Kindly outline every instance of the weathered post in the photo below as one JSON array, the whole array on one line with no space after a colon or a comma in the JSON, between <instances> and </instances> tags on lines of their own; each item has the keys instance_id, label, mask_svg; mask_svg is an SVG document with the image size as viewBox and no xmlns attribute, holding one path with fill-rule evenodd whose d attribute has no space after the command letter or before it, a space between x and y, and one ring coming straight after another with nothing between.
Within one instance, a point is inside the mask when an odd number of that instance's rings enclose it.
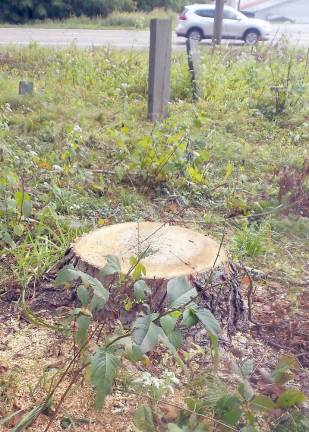
<instances>
[{"instance_id":1,"label":"weathered post","mask_svg":"<svg viewBox=\"0 0 309 432\"><path fill-rule=\"evenodd\" d=\"M229 6L234 7L232 8L238 9L239 4L239 0L226 0L226 4Z\"/></svg>"},{"instance_id":2,"label":"weathered post","mask_svg":"<svg viewBox=\"0 0 309 432\"><path fill-rule=\"evenodd\" d=\"M224 8L224 0L216 0L216 6L214 19L213 40L213 44L219 44L221 43L222 31L223 20Z\"/></svg>"},{"instance_id":3,"label":"weathered post","mask_svg":"<svg viewBox=\"0 0 309 432\"><path fill-rule=\"evenodd\" d=\"M194 100L196 100L201 96L200 93L200 89L198 83L198 77L200 66L199 50L198 52L199 43L197 39L188 38L186 42L187 53L188 59L188 64L191 77L192 87L192 95Z\"/></svg>"},{"instance_id":4,"label":"weathered post","mask_svg":"<svg viewBox=\"0 0 309 432\"><path fill-rule=\"evenodd\" d=\"M20 81L19 84L19 93L20 95L31 94L33 93L34 86L33 82L25 81Z\"/></svg>"},{"instance_id":5,"label":"weathered post","mask_svg":"<svg viewBox=\"0 0 309 432\"><path fill-rule=\"evenodd\" d=\"M171 24L171 20L167 19L152 19L150 27L150 41L149 64L148 97L148 118L152 121L157 121L167 116L168 112L168 106L170 95L170 78L171 56L171 37L172 33Z\"/></svg>"}]
</instances>

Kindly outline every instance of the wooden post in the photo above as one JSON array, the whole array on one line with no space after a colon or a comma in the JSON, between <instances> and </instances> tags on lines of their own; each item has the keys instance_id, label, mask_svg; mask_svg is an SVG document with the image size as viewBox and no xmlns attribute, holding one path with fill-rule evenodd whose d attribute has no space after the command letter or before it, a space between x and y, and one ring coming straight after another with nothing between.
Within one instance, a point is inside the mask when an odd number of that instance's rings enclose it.
<instances>
[{"instance_id":1,"label":"wooden post","mask_svg":"<svg viewBox=\"0 0 309 432\"><path fill-rule=\"evenodd\" d=\"M200 61L198 49L199 45L199 43L196 39L188 38L186 42L187 53L188 59L188 64L191 77L192 85L192 95L194 100L197 100L200 96L200 90L198 84L198 74L200 66Z\"/></svg>"},{"instance_id":2,"label":"wooden post","mask_svg":"<svg viewBox=\"0 0 309 432\"><path fill-rule=\"evenodd\" d=\"M226 3L227 5L232 7L236 9L238 9L239 0L227 0Z\"/></svg>"},{"instance_id":3,"label":"wooden post","mask_svg":"<svg viewBox=\"0 0 309 432\"><path fill-rule=\"evenodd\" d=\"M150 42L149 65L148 99L148 118L152 121L157 121L167 116L168 112L168 104L170 96L170 78L171 56L171 37L172 33L171 24L171 20L167 19L152 19L150 27Z\"/></svg>"},{"instance_id":4,"label":"wooden post","mask_svg":"<svg viewBox=\"0 0 309 432\"><path fill-rule=\"evenodd\" d=\"M223 20L224 6L224 0L216 0L216 6L214 20L213 40L213 44L219 44L221 43L222 31Z\"/></svg>"},{"instance_id":5,"label":"wooden post","mask_svg":"<svg viewBox=\"0 0 309 432\"><path fill-rule=\"evenodd\" d=\"M19 84L19 94L21 95L28 94L32 94L33 92L34 87L33 82L25 81L20 81Z\"/></svg>"}]
</instances>

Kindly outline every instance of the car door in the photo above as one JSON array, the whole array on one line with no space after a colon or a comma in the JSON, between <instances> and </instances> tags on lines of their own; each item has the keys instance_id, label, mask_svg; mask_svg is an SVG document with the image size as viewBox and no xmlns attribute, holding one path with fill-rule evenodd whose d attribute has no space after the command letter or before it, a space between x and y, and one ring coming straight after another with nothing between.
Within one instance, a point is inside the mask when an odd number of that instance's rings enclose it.
<instances>
[{"instance_id":1,"label":"car door","mask_svg":"<svg viewBox=\"0 0 309 432\"><path fill-rule=\"evenodd\" d=\"M204 8L199 8L195 10L195 13L198 17L199 25L203 31L205 37L212 37L213 33L214 19L214 9L208 9Z\"/></svg>"},{"instance_id":2,"label":"car door","mask_svg":"<svg viewBox=\"0 0 309 432\"><path fill-rule=\"evenodd\" d=\"M229 9L225 9L224 12L223 18L222 37L234 39L241 38L243 33L242 28L241 17L236 13L238 12Z\"/></svg>"}]
</instances>

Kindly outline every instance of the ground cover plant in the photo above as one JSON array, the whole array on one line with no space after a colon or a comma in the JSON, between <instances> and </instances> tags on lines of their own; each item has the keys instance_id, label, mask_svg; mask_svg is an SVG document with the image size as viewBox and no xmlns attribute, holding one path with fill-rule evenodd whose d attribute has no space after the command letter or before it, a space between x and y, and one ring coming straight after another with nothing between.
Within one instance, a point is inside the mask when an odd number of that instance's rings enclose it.
<instances>
[{"instance_id":1,"label":"ground cover plant","mask_svg":"<svg viewBox=\"0 0 309 432\"><path fill-rule=\"evenodd\" d=\"M95 21L100 22L113 13L121 15L128 20L128 14L132 13L132 21L134 21L135 14L141 19L141 12L150 12L156 9L162 9L162 12L167 10L179 12L185 3L183 0L145 0L140 1L130 0L93 0L89 1L77 0L59 0L55 1L37 0L13 0L9 2L2 2L0 5L0 21L4 23L19 24L35 22L39 22L44 23L44 20L54 20L59 21L72 19L76 21L76 18L82 17L80 23L89 17L88 23L90 23L92 17Z\"/></svg>"},{"instance_id":2,"label":"ground cover plant","mask_svg":"<svg viewBox=\"0 0 309 432\"><path fill-rule=\"evenodd\" d=\"M3 48L0 53L1 76L0 85L0 258L0 423L3 430L57 431L67 429L85 430L198 431L210 430L275 431L308 431L305 394L307 390L308 332L306 307L308 279L308 153L309 123L308 52L280 44L250 49L246 47L202 48L201 99L193 103L185 54L174 54L172 68L172 94L169 117L161 123L152 124L146 120L147 82L147 53L133 51L123 52L106 49L80 50L73 46L63 50L44 49L34 45L24 48ZM243 293L248 300L251 328L229 340L221 337L218 321L208 312L170 298L170 314L159 316L149 312L128 331L118 322L111 331L92 317L97 309L104 309L108 289L86 275L68 268L59 273L54 284L63 289L78 281L78 308L68 304L36 312L34 307L43 276L62 259L71 242L78 236L96 227L119 222L149 220L183 224L221 240L239 269ZM19 79L34 80L34 95L19 96L17 92ZM143 270L137 256L133 266L137 283ZM119 271L117 260L111 256L107 272ZM192 290L179 280L171 282L182 292ZM147 297L147 287L137 286L134 294ZM99 407L105 398L105 407L98 412L93 411L93 401ZM129 309L133 296L122 306Z\"/></svg>"}]
</instances>

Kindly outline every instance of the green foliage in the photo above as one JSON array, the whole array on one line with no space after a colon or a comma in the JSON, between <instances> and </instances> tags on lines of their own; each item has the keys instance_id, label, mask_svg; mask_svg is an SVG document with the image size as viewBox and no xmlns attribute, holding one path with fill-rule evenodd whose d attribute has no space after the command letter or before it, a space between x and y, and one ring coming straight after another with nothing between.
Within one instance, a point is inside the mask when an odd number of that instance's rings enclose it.
<instances>
[{"instance_id":1,"label":"green foliage","mask_svg":"<svg viewBox=\"0 0 309 432\"><path fill-rule=\"evenodd\" d=\"M158 318L158 314L151 314L145 315L137 318L133 325L133 331L132 338L134 343L138 345L143 353L146 353L153 350L153 348L157 345L158 341L159 333L159 329L157 325L153 321Z\"/></svg>"},{"instance_id":2,"label":"green foliage","mask_svg":"<svg viewBox=\"0 0 309 432\"><path fill-rule=\"evenodd\" d=\"M194 413L205 415L215 412L218 430L226 431L233 427L246 432L255 432L259 431L258 425L260 416L267 418L270 429L278 431L285 430L288 424L291 426L295 415L294 431L302 431L302 427L306 424L306 419L297 409L297 404L302 404L306 399L305 395L298 390L290 388L287 389L280 387L280 395L274 400L268 396L259 393L252 388L249 382L249 377L253 370L254 365L252 359L248 359L241 365L233 365L233 369L237 376L239 384L237 393L230 389L222 379L212 375L208 376L200 383L202 390L200 397L196 383L193 383L192 387L195 397L188 397L186 400L187 405L190 412L184 411L180 414L176 423L171 426L169 430L178 430L177 427L181 430L197 430L195 429L190 429L194 424L194 428L202 426L198 416ZM283 416L283 419L279 427L275 417L271 420L271 415L277 409L289 410L293 406L294 413L286 411L287 416ZM297 364L297 359L292 356L287 356L279 361L277 368L285 364Z\"/></svg>"},{"instance_id":3,"label":"green foliage","mask_svg":"<svg viewBox=\"0 0 309 432\"><path fill-rule=\"evenodd\" d=\"M106 16L114 10L130 11L134 9L135 4L133 0L89 0L85 1L81 0L20 0L15 0L8 2L2 2L0 5L0 20L16 23L22 23L31 20L42 20L47 18L54 19L61 19L69 17L71 15L79 16L83 14L87 16L98 16L96 15Z\"/></svg>"},{"instance_id":4,"label":"green foliage","mask_svg":"<svg viewBox=\"0 0 309 432\"><path fill-rule=\"evenodd\" d=\"M18 421L17 425L12 428L10 432L21 432L27 429L27 427L31 425L41 413L51 406L51 402L49 399L48 401L41 404L33 408L26 414L22 417L20 421Z\"/></svg>"},{"instance_id":5,"label":"green foliage","mask_svg":"<svg viewBox=\"0 0 309 432\"><path fill-rule=\"evenodd\" d=\"M156 426L155 428L152 412L150 407L146 405L142 406L140 406L136 411L134 415L134 423L137 428L142 432L156 432Z\"/></svg>"},{"instance_id":6,"label":"green foliage","mask_svg":"<svg viewBox=\"0 0 309 432\"><path fill-rule=\"evenodd\" d=\"M264 253L271 251L272 244L271 233L270 227L268 223L264 223L262 226L250 225L248 223L244 223L242 227L237 231L234 237L234 242L236 253L241 257L247 256L253 258L258 256Z\"/></svg>"},{"instance_id":7,"label":"green foliage","mask_svg":"<svg viewBox=\"0 0 309 432\"><path fill-rule=\"evenodd\" d=\"M7 276L9 281L20 280L25 287L31 278L38 278L63 256L69 244L79 235L95 226L132 220L172 218L180 222L190 217L195 225L219 239L222 222L228 214L227 247L246 262L254 259L254 267L263 266L263 255L267 258L267 270L282 266L284 273L302 271L305 254L301 241L306 239L306 217L282 216L281 212L296 211L296 208L283 208L278 201L278 174L286 164L303 166L308 136L307 108L308 80L305 76L304 94L294 107L288 102L283 113L270 117L264 109L266 104L272 111L276 103L271 88L273 79L268 67L269 57L280 66L281 57L274 48L257 47L255 51L230 47L210 53L202 47L202 64L207 65L200 81L203 97L193 106L186 60L182 53L174 54L172 65L172 95L169 118L156 125L148 123L145 116L147 89L147 55L141 52L115 52L105 49L79 50L73 46L64 50L45 49L33 45L23 49L1 49L0 116L0 230L1 255L13 268ZM103 315L108 293L98 281L72 268L63 270L55 282L62 287L75 289L80 305L69 315L77 353L83 349L70 372L87 367L90 358L94 366L93 382L100 403L111 390L117 367L123 372L122 359L147 365L158 344L171 353L182 368L186 362L189 385L194 381L190 368L190 353L183 352L182 333L184 327L206 326L211 342L210 354L218 353L218 325L209 312L191 301L198 293L185 279L179 278L170 282L168 289L168 308L163 315L156 315L147 303L149 290L141 280L147 273L141 256L131 258L131 271L127 278L121 272L119 263L115 257L108 258L105 274L120 274L113 289L125 282L131 306L143 301L146 314L138 317L131 330L119 329L113 334L95 333L94 310ZM231 387L234 376L224 382L218 378L206 381L200 394L192 390L190 407L194 412L184 414L177 424L167 426L171 430L201 430L206 429L195 412L227 417L232 423L242 411L237 428L244 431L254 431L259 415L277 431L279 426L272 421L273 411L281 404L284 420L281 430L297 430L287 413L293 413L302 432L307 429L300 413L303 396L285 387L296 364L284 358L269 376L269 385L276 388L275 394L287 392L281 399L258 393L250 376L254 368L251 360L239 365L236 380ZM35 81L37 92L28 98L20 98L16 93L18 80L26 77ZM298 62L293 65L293 81L303 79L306 60L304 53L297 50ZM26 319L36 325L48 325L56 331L60 328L30 315L27 308ZM208 356L210 350L198 349L199 355ZM236 417L230 417L230 405L235 407ZM292 245L293 255L281 254ZM238 217L249 222L242 224L237 221ZM96 361L92 360L94 349L97 353ZM91 365L85 376L90 376Z\"/></svg>"},{"instance_id":8,"label":"green foliage","mask_svg":"<svg viewBox=\"0 0 309 432\"><path fill-rule=\"evenodd\" d=\"M91 384L95 387L96 393L95 405L96 409L100 409L103 405L106 397L111 391L114 380L116 375L119 362L117 357L113 349L108 349L104 347L98 347L95 354L91 359Z\"/></svg>"},{"instance_id":9,"label":"green foliage","mask_svg":"<svg viewBox=\"0 0 309 432\"><path fill-rule=\"evenodd\" d=\"M278 398L277 402L277 406L280 408L286 408L299 404L303 403L306 399L306 396L301 391L294 389L288 389L282 393Z\"/></svg>"},{"instance_id":10,"label":"green foliage","mask_svg":"<svg viewBox=\"0 0 309 432\"><path fill-rule=\"evenodd\" d=\"M217 401L216 407L216 411L217 415L225 424L233 426L237 424L241 416L242 412L240 408L241 402L238 398L232 395L227 395Z\"/></svg>"},{"instance_id":11,"label":"green foliage","mask_svg":"<svg viewBox=\"0 0 309 432\"><path fill-rule=\"evenodd\" d=\"M157 8L162 8L176 11L180 11L184 4L184 0L86 0L54 0L50 1L46 0L13 0L9 2L2 2L0 5L0 22L23 23L30 21L51 19L62 20L74 16L78 17L82 16L89 17L106 17L115 11L114 20L114 25L119 25L116 20L117 12L131 12L135 10L146 11L151 11ZM129 13L127 19L131 22ZM124 22L122 16L121 21L122 26Z\"/></svg>"},{"instance_id":12,"label":"green foliage","mask_svg":"<svg viewBox=\"0 0 309 432\"><path fill-rule=\"evenodd\" d=\"M73 266L69 266L62 269L57 276L54 283L56 287L63 285L66 286L70 286L71 283L76 280L81 280L84 288L86 289L91 288L92 292L92 296L91 301L89 307L91 312L98 310L102 310L107 302L109 297L109 293L103 286L101 282L97 279L92 277L87 274L80 271L75 270ZM85 297L85 291L83 291L83 297Z\"/></svg>"},{"instance_id":13,"label":"green foliage","mask_svg":"<svg viewBox=\"0 0 309 432\"><path fill-rule=\"evenodd\" d=\"M168 282L167 287L167 292L168 306L172 309L176 309L188 303L191 299L197 295L197 291L189 282L185 277L178 277Z\"/></svg>"},{"instance_id":14,"label":"green foliage","mask_svg":"<svg viewBox=\"0 0 309 432\"><path fill-rule=\"evenodd\" d=\"M151 10L157 8L163 7L169 9L178 10L179 12L184 5L185 5L185 1L183 0L136 0L137 6L138 9L147 10Z\"/></svg>"},{"instance_id":15,"label":"green foliage","mask_svg":"<svg viewBox=\"0 0 309 432\"><path fill-rule=\"evenodd\" d=\"M102 276L106 276L111 275L116 273L120 273L121 267L120 268L120 263L118 257L112 256L110 256L110 255L106 257L106 264L102 270L101 269L100 273Z\"/></svg>"},{"instance_id":16,"label":"green foliage","mask_svg":"<svg viewBox=\"0 0 309 432\"><path fill-rule=\"evenodd\" d=\"M139 301L144 301L145 299L151 292L150 288L148 286L145 281L141 280L139 280L135 282L133 287L134 291L134 295L136 300Z\"/></svg>"}]
</instances>

